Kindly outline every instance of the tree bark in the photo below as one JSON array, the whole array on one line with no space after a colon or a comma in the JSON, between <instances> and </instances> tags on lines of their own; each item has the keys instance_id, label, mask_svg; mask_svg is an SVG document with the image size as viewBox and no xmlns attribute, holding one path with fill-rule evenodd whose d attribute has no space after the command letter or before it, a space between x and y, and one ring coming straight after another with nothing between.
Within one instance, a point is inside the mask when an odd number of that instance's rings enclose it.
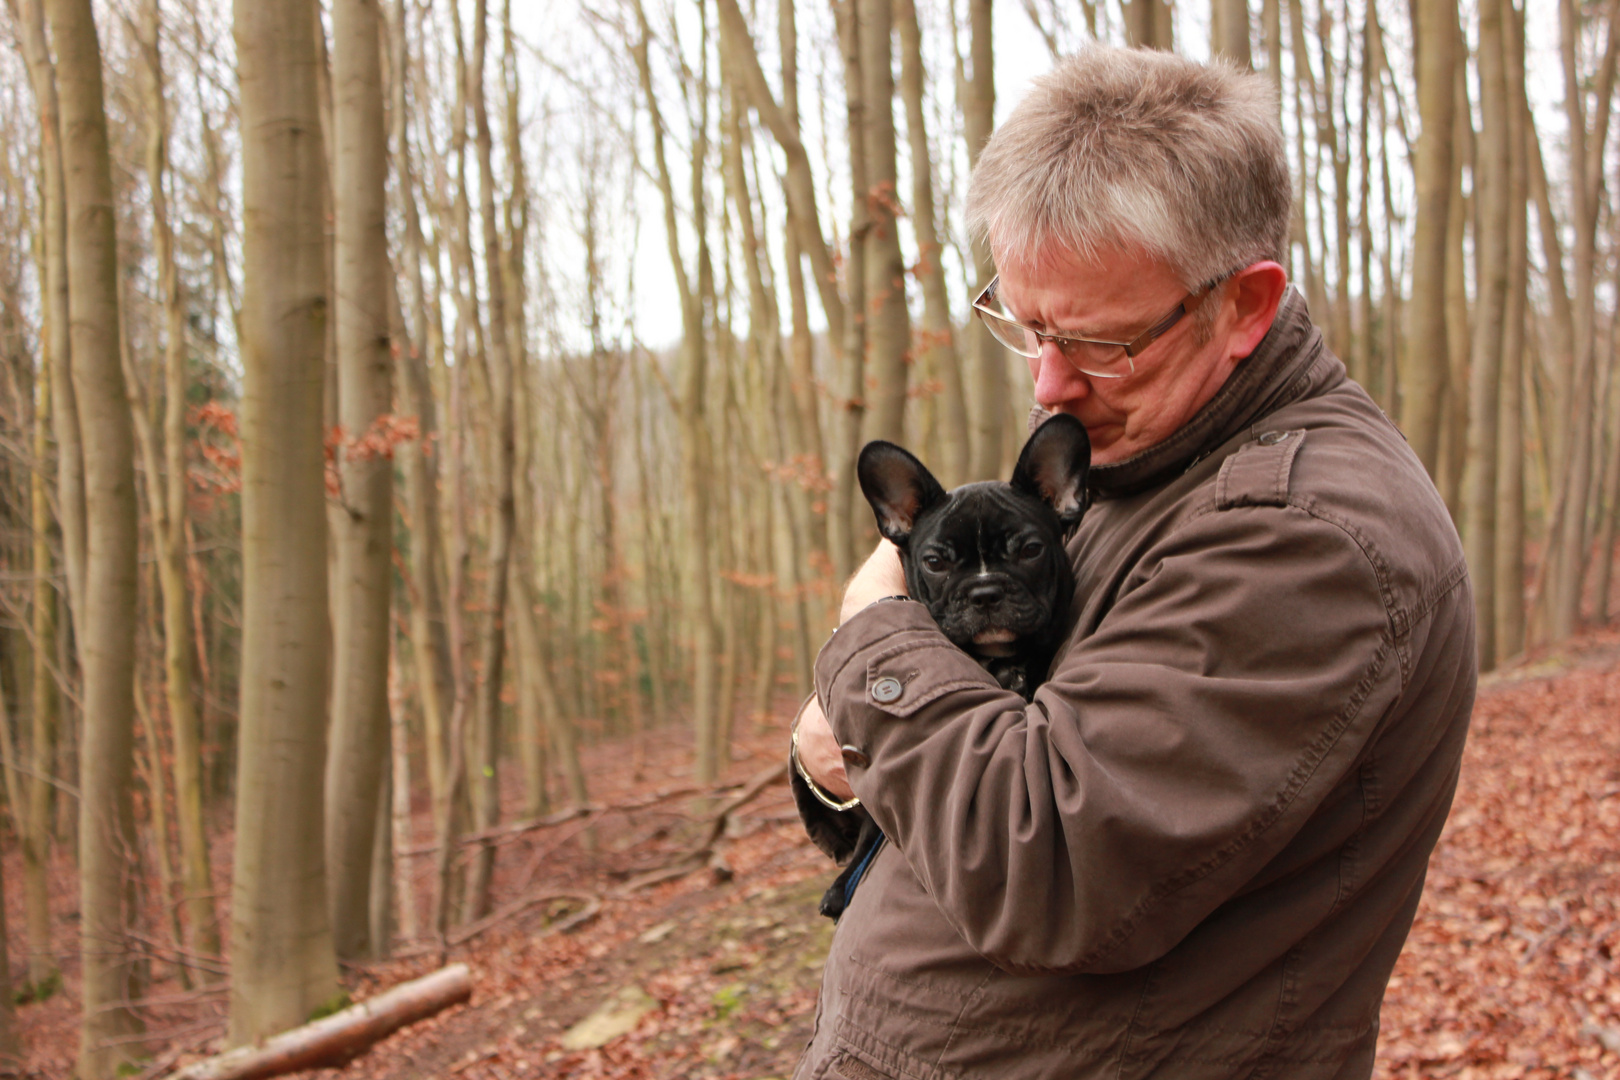
<instances>
[{"instance_id":1,"label":"tree bark","mask_svg":"<svg viewBox=\"0 0 1620 1080\"><path fill-rule=\"evenodd\" d=\"M57 602L51 551L51 513L46 485L45 464L48 460L52 381L47 370L37 382L38 404L35 412L33 450L38 467L30 475L33 588L32 623L33 647L30 758L32 774L27 780L25 813L19 815L20 848L22 857L26 939L28 946L27 985L38 1000L59 974L52 945L48 884L51 844L50 822L54 789L49 779L56 773L55 751L61 707L54 650L58 633Z\"/></svg>"},{"instance_id":2,"label":"tree bark","mask_svg":"<svg viewBox=\"0 0 1620 1080\"><path fill-rule=\"evenodd\" d=\"M156 0L148 0L143 9L138 43L146 66L143 98L146 128L145 162L153 216L153 230L164 309L164 392L162 473L157 472L156 454L145 455L162 606L166 703L172 736L177 825L181 850L181 882L193 951L209 957L221 955L209 853L203 817L199 718L196 705L192 615L186 560L188 474L185 459L187 391L186 309L174 252L174 236L166 189L169 177L167 108L160 36L161 15ZM206 968L196 971L204 982L214 981Z\"/></svg>"},{"instance_id":3,"label":"tree bark","mask_svg":"<svg viewBox=\"0 0 1620 1080\"><path fill-rule=\"evenodd\" d=\"M859 23L860 68L863 103L861 134L865 144L866 189L856 195L867 203L866 251L864 260L868 351L866 385L872 388L863 426L864 438L905 442L904 424L911 349L911 327L906 298L906 271L898 235L899 205L892 46L893 18L891 0L852 0Z\"/></svg>"},{"instance_id":4,"label":"tree bark","mask_svg":"<svg viewBox=\"0 0 1620 1080\"><path fill-rule=\"evenodd\" d=\"M316 11L308 0L273 5L236 0L234 24L241 92L243 234L242 401L243 628L235 854L232 906L231 1046L250 1043L296 1025L334 998L338 989L323 852L323 791L330 650L322 400L328 312L323 210L326 185L316 87Z\"/></svg>"},{"instance_id":5,"label":"tree bark","mask_svg":"<svg viewBox=\"0 0 1620 1080\"><path fill-rule=\"evenodd\" d=\"M971 320L968 334L970 362L966 367L971 432L971 457L967 480L988 480L1001 476L1004 417L1009 409L1008 354L977 318ZM962 114L969 168L973 168L993 129L995 102L993 34L993 5L990 0L968 0L971 74L965 70L959 50L957 56L957 94ZM976 237L971 247L976 275L974 295L985 288L996 272L988 244ZM1156 0L1132 0L1137 6L1160 2Z\"/></svg>"},{"instance_id":6,"label":"tree bark","mask_svg":"<svg viewBox=\"0 0 1620 1080\"><path fill-rule=\"evenodd\" d=\"M918 272L924 299L923 330L917 343L924 377L938 379L938 422L942 454L937 475L948 488L967 480L970 440L967 407L942 259L943 249L937 229L932 160L925 114L925 72L922 56L922 39L914 0L898 0L893 8L901 45L901 91L905 106L912 182L912 219L918 247Z\"/></svg>"},{"instance_id":7,"label":"tree bark","mask_svg":"<svg viewBox=\"0 0 1620 1080\"><path fill-rule=\"evenodd\" d=\"M98 37L89 0L50 0L47 8L58 62L74 385L80 417L84 453L87 542L83 622L78 628L83 670L83 732L80 753L80 867L82 1010L79 1074L85 1080L111 1076L139 1051L130 1037L142 1029L139 1018L128 1004L136 995L137 962L125 934L134 917L130 854L136 846L132 812L134 628L136 623L137 525L131 420L120 354L115 215Z\"/></svg>"},{"instance_id":8,"label":"tree bark","mask_svg":"<svg viewBox=\"0 0 1620 1080\"><path fill-rule=\"evenodd\" d=\"M494 510L487 570L488 591L486 601L468 779L473 799L474 827L482 832L493 828L499 819L498 763L500 698L504 673L506 608L515 512L515 425L511 355L509 350L502 242L497 225L497 195L492 163L492 141L483 76L488 34L486 0L475 3L473 55L468 79L480 173L480 214L487 291L486 358L495 415L492 491ZM495 851L493 844L481 844L468 869L467 914L471 920L488 915Z\"/></svg>"},{"instance_id":9,"label":"tree bark","mask_svg":"<svg viewBox=\"0 0 1620 1080\"><path fill-rule=\"evenodd\" d=\"M1401 393L1401 426L1418 457L1433 478L1438 473L1443 397L1449 353L1445 306L1447 236L1453 175L1454 56L1457 36L1457 0L1413 0L1413 14L1419 108L1422 125L1415 161L1416 223L1412 249L1412 291L1406 349L1400 369Z\"/></svg>"},{"instance_id":10,"label":"tree bark","mask_svg":"<svg viewBox=\"0 0 1620 1080\"><path fill-rule=\"evenodd\" d=\"M663 201L667 246L681 301L683 331L677 412L682 449L681 475L686 533L684 540L687 586L691 609L693 665L693 725L696 748L695 777L700 784L714 781L720 769L718 750L719 719L717 651L720 636L715 622L709 521L709 452L705 405L708 361L702 279L707 271L707 238L701 186L702 168L708 152L706 126L700 126L692 156L692 183L694 190L694 230L698 246L698 285L692 283L680 247L673 183L666 157L664 126L653 85L649 53L651 34L644 7L637 1L638 37L631 45L643 96L651 118L657 181ZM735 44L734 27L726 24L727 0L719 0L723 28L728 44ZM759 97L751 94L756 109L760 108Z\"/></svg>"},{"instance_id":11,"label":"tree bark","mask_svg":"<svg viewBox=\"0 0 1620 1080\"><path fill-rule=\"evenodd\" d=\"M1548 547L1547 632L1551 642L1569 637L1578 625L1590 534L1588 494L1593 468L1594 446L1596 339L1596 296L1598 271L1597 230L1604 193L1603 163L1616 74L1617 50L1616 16L1620 13L1620 0L1611 0L1604 8L1603 28L1606 44L1596 77L1590 118L1580 61L1583 16L1575 0L1561 0L1559 7L1570 159L1569 178L1574 233L1573 364L1569 379L1569 410L1561 414L1563 475L1554 474L1561 488Z\"/></svg>"},{"instance_id":12,"label":"tree bark","mask_svg":"<svg viewBox=\"0 0 1620 1080\"><path fill-rule=\"evenodd\" d=\"M1211 0L1211 50L1214 55L1223 57L1244 68L1252 68L1252 60L1248 0Z\"/></svg>"},{"instance_id":13,"label":"tree bark","mask_svg":"<svg viewBox=\"0 0 1620 1080\"><path fill-rule=\"evenodd\" d=\"M1510 0L1498 0L1502 8L1507 92L1509 157L1508 284L1505 301L1500 382L1497 489L1497 534L1495 576L1495 646L1497 658L1505 660L1522 653L1525 643L1525 472L1523 371L1529 279L1527 203L1529 182L1525 90L1525 50L1522 17Z\"/></svg>"},{"instance_id":14,"label":"tree bark","mask_svg":"<svg viewBox=\"0 0 1620 1080\"><path fill-rule=\"evenodd\" d=\"M340 1066L395 1030L470 999L472 988L470 971L465 964L455 964L393 988L375 998L265 1040L262 1045L242 1047L195 1064L176 1073L174 1080L258 1080L327 1065Z\"/></svg>"},{"instance_id":15,"label":"tree bark","mask_svg":"<svg viewBox=\"0 0 1620 1080\"><path fill-rule=\"evenodd\" d=\"M41 226L44 255L41 305L51 385L51 425L57 448L57 498L67 584L67 597L73 625L83 630L82 605L86 589L86 531L85 476L77 397L72 378L72 339L69 303L68 233L58 72L47 43L43 0L7 0L16 25L39 118L41 174Z\"/></svg>"},{"instance_id":16,"label":"tree bark","mask_svg":"<svg viewBox=\"0 0 1620 1080\"><path fill-rule=\"evenodd\" d=\"M390 741L387 690L392 578L393 452L379 424L390 413L392 349L388 311L392 273L387 252L385 187L388 159L384 127L380 19L376 0L336 0L332 10L335 273L334 285L338 379L340 504L334 516L336 557L332 718L326 773L326 851L334 946L340 960L386 956L388 942L375 940L370 932L372 863Z\"/></svg>"},{"instance_id":17,"label":"tree bark","mask_svg":"<svg viewBox=\"0 0 1620 1080\"><path fill-rule=\"evenodd\" d=\"M1478 209L1476 243L1479 270L1470 367L1470 394L1464 500L1465 538L1474 587L1479 656L1482 668L1489 669L1498 662L1496 595L1499 409L1508 283L1510 195L1510 111L1501 0L1482 0L1479 15L1478 61L1482 115L1482 124L1476 156L1475 187Z\"/></svg>"}]
</instances>

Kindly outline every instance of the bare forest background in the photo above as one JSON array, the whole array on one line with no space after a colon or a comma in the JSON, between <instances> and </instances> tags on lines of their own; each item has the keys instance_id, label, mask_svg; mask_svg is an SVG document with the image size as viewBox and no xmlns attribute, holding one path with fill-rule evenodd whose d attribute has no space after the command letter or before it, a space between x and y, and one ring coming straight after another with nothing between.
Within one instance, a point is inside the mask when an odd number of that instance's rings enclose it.
<instances>
[{"instance_id":1,"label":"bare forest background","mask_svg":"<svg viewBox=\"0 0 1620 1080\"><path fill-rule=\"evenodd\" d=\"M540 887L503 853L523 830L594 819L585 749L615 740L639 774L648 740L681 731L690 772L663 797L714 796L737 738L782 723L835 616L836 592L873 539L849 466L867 438L912 445L947 484L1005 475L1024 433L1029 374L969 318L968 301L994 271L961 222L967 176L997 117L996 69L1042 67L1091 40L1222 55L1275 83L1297 183L1291 273L1337 355L1403 429L1444 495L1468 547L1487 669L1609 620L1620 504L1620 227L1611 187L1620 0L1078 0L828 0L590 0L537 17L502 0L26 0L6 0L0 88L0 788L23 919L1 931L0 1059L22 1061L14 1010L67 990L79 1002L79 1075L97 1080L156 1053L142 1031L162 994L215 997L229 1017L229 1043L250 1043L343 1004L339 967L413 950L444 955ZM51 883L65 873L76 891L76 954L52 949Z\"/></svg>"}]
</instances>

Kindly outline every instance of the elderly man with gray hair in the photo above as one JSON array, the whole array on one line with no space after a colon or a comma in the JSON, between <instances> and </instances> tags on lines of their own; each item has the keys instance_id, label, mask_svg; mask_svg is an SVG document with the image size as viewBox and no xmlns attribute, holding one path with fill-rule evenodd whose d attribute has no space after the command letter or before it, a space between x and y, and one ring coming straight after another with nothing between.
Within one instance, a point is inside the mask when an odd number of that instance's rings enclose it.
<instances>
[{"instance_id":1,"label":"elderly man with gray hair","mask_svg":"<svg viewBox=\"0 0 1620 1080\"><path fill-rule=\"evenodd\" d=\"M1477 678L1472 599L1461 547L1442 501L1400 434L1328 350L1284 271L1291 185L1273 96L1264 78L1161 53L1090 48L1041 79L985 147L969 192L970 223L987 238L1000 273L973 305L995 336L1030 363L1038 417L1060 411L1081 419L1093 442L1092 507L1068 545L1077 581L1073 626L1032 703L1006 691L942 635L920 603L876 603L906 590L894 548L883 544L847 587L842 624L816 661L816 695L797 718L797 787L833 804L856 795L886 836L837 927L801 1078L1364 1078L1372 1071L1383 991L1414 916L1427 863L1453 796ZM808 801L811 835L837 850L838 812Z\"/></svg>"}]
</instances>

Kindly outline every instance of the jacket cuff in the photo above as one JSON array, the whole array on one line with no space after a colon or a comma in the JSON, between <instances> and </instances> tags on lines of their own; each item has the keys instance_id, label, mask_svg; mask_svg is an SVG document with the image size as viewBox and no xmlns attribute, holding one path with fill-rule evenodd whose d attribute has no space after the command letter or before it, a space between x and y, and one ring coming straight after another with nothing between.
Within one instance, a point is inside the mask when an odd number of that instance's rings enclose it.
<instances>
[{"instance_id":1,"label":"jacket cuff","mask_svg":"<svg viewBox=\"0 0 1620 1080\"><path fill-rule=\"evenodd\" d=\"M966 688L1003 692L986 670L943 635L924 605L916 602L888 602L869 605L838 628L824 646L815 665L815 685L830 727L844 750L844 763L853 788L864 777L883 740L884 726L896 720L906 720L947 693Z\"/></svg>"}]
</instances>

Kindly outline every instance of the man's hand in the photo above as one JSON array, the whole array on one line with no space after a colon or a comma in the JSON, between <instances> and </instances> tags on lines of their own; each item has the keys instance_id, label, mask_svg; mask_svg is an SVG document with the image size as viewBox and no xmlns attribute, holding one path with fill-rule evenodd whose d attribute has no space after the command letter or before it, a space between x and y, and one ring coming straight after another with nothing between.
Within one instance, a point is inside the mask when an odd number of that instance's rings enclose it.
<instances>
[{"instance_id":1,"label":"man's hand","mask_svg":"<svg viewBox=\"0 0 1620 1080\"><path fill-rule=\"evenodd\" d=\"M841 606L840 623L847 622L854 614L873 602L884 597L909 594L898 548L887 539L882 539L873 553L849 581Z\"/></svg>"},{"instance_id":2,"label":"man's hand","mask_svg":"<svg viewBox=\"0 0 1620 1080\"><path fill-rule=\"evenodd\" d=\"M853 797L844 766L840 747L830 728L819 701L812 697L801 712L798 723L798 755L800 763L819 787L832 798L843 801Z\"/></svg>"},{"instance_id":3,"label":"man's hand","mask_svg":"<svg viewBox=\"0 0 1620 1080\"><path fill-rule=\"evenodd\" d=\"M818 700L812 698L803 708L798 721L798 757L803 768L825 793L838 800L846 800L853 797L843 763L841 750ZM840 622L847 622L854 614L882 597L907 594L907 590L898 548L885 538L848 583L841 607Z\"/></svg>"}]
</instances>

